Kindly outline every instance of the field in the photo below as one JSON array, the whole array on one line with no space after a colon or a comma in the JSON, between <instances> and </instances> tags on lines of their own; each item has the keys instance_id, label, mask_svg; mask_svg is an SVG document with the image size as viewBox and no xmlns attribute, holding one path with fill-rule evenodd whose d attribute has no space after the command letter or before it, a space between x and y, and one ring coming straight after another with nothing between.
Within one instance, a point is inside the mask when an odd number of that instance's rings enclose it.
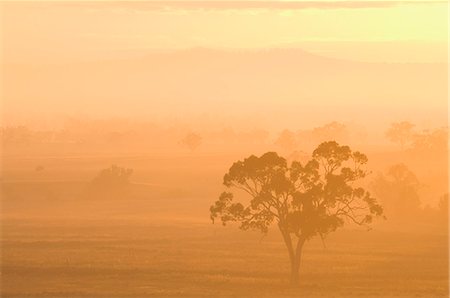
<instances>
[{"instance_id":1,"label":"field","mask_svg":"<svg viewBox=\"0 0 450 298\"><path fill-rule=\"evenodd\" d=\"M347 231L332 235L325 243L326 247L318 240L308 243L305 249L300 288L288 288L288 263L287 254L280 239L271 233L263 239L259 234L232 231L218 226L196 225L162 225L130 223L79 223L7 222L3 227L2 256L2 297L246 297L448 297L448 278L447 237L440 235L383 232Z\"/></svg>"},{"instance_id":2,"label":"field","mask_svg":"<svg viewBox=\"0 0 450 298\"><path fill-rule=\"evenodd\" d=\"M220 182L222 175L234 157L224 158L217 164L213 158L153 159L148 160L111 158L107 159L53 158L35 159L11 158L4 161L2 194L1 297L303 297L448 297L448 235L445 229L425 225L407 226L378 223L371 231L353 227L331 234L324 242L315 238L306 244L302 261L300 286L294 289L288 285L289 267L287 251L276 230L271 230L265 237L259 233L239 231L235 226L212 225L208 217L208 208L220 190ZM83 197L83 189L101 167L116 163L133 168L135 172L132 196L126 200L88 199ZM34 170L36 164L45 164L45 170L38 173Z\"/></svg>"}]
</instances>

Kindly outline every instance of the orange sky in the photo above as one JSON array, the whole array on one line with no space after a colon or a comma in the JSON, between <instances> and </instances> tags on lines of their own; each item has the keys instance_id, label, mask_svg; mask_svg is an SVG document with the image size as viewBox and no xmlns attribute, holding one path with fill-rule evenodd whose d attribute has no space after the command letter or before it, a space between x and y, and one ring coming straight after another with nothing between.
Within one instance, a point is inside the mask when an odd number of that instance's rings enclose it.
<instances>
[{"instance_id":1,"label":"orange sky","mask_svg":"<svg viewBox=\"0 0 450 298\"><path fill-rule=\"evenodd\" d=\"M2 31L5 61L58 61L70 59L93 59L138 54L151 49L167 49L197 47L238 48L299 47L331 56L380 61L441 61L446 59L447 27L447 1L342 1L332 2L310 1L246 1L222 1L134 2L128 1L104 2L37 2L3 3Z\"/></svg>"},{"instance_id":2,"label":"orange sky","mask_svg":"<svg viewBox=\"0 0 450 298\"><path fill-rule=\"evenodd\" d=\"M333 2L311 1L248 1L106 2L11 2L2 2L2 63L6 65L3 70L3 118L6 123L16 123L33 118L83 114L106 117L113 116L173 119L200 117L211 119L250 118L267 119L269 114L277 112L277 125L295 124L299 116L293 110L302 109L302 122L346 119L364 121L368 109L392 117L418 117L423 121L446 121L447 109L447 1L337 1ZM296 49L287 54L282 49ZM371 113L372 120L380 117Z\"/></svg>"}]
</instances>

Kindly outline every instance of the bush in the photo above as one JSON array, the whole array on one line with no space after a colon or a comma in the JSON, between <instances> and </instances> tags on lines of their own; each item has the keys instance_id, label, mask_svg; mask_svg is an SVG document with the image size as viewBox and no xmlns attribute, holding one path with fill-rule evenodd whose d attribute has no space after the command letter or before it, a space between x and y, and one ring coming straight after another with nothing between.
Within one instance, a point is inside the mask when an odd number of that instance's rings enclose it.
<instances>
[{"instance_id":1,"label":"bush","mask_svg":"<svg viewBox=\"0 0 450 298\"><path fill-rule=\"evenodd\" d=\"M113 165L111 167L101 170L99 174L95 177L89 185L88 189L88 193L90 197L101 198L123 198L128 196L130 192L130 187L131 185L130 178L133 172L132 169L125 168Z\"/></svg>"}]
</instances>

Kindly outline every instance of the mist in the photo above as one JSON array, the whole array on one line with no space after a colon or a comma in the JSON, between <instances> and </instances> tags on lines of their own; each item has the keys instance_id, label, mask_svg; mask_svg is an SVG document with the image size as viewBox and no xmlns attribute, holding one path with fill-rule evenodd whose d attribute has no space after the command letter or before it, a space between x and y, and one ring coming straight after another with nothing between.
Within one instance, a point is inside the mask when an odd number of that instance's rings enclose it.
<instances>
[{"instance_id":1,"label":"mist","mask_svg":"<svg viewBox=\"0 0 450 298\"><path fill-rule=\"evenodd\" d=\"M1 108L0 138L1 142L1 296L11 297L448 297L448 104L447 15L441 12L446 3L375 2L347 3L203 3L190 1L170 4L129 2L2 3Z\"/></svg>"}]
</instances>

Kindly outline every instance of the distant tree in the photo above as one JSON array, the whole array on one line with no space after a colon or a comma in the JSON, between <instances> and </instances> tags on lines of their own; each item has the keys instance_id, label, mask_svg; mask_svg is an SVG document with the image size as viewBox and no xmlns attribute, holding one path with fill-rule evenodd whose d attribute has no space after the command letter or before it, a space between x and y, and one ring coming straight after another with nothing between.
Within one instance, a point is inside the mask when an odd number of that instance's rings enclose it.
<instances>
[{"instance_id":1,"label":"distant tree","mask_svg":"<svg viewBox=\"0 0 450 298\"><path fill-rule=\"evenodd\" d=\"M276 145L280 147L286 151L289 152L293 151L298 145L296 134L286 129L281 132L277 139L276 138L275 145Z\"/></svg>"},{"instance_id":2,"label":"distant tree","mask_svg":"<svg viewBox=\"0 0 450 298\"><path fill-rule=\"evenodd\" d=\"M383 204L388 217L391 215L397 218L410 218L416 215L420 210L420 206L421 204L418 192L420 187L420 182L412 171L404 164L398 164L389 168L387 175L379 175L372 184L373 191Z\"/></svg>"},{"instance_id":3,"label":"distant tree","mask_svg":"<svg viewBox=\"0 0 450 298\"><path fill-rule=\"evenodd\" d=\"M299 280L299 270L303 246L306 241L317 235L323 237L327 234L334 231L348 221L361 225L367 225L371 223L373 216L381 216L384 210L369 193L357 183L367 175L364 167L368 160L365 155L357 151L353 151L347 146L341 146L335 141L321 143L314 151L310 160L304 164L294 160L289 166L286 159L273 152L266 153L259 157L253 155L243 160L234 163L224 177L224 185L228 188L238 190L240 194L248 197L247 201L235 201L233 192L223 192L210 209L212 221L219 219L224 225L229 222L238 222L242 230L255 229L267 234L270 225L275 222L283 238L288 251L291 264L291 283L295 285Z\"/></svg>"},{"instance_id":4,"label":"distant tree","mask_svg":"<svg viewBox=\"0 0 450 298\"><path fill-rule=\"evenodd\" d=\"M202 137L197 134L193 133L188 133L180 142L180 144L187 147L192 151L193 151L199 147L202 141Z\"/></svg>"},{"instance_id":5,"label":"distant tree","mask_svg":"<svg viewBox=\"0 0 450 298\"><path fill-rule=\"evenodd\" d=\"M304 149L305 144L311 145L315 145L323 142L329 140L333 140L339 143L344 143L350 140L362 142L360 141L366 138L366 136L363 129L351 129L345 124L336 121L332 121L321 126L315 127L311 129L301 129L296 132L297 138L302 144Z\"/></svg>"},{"instance_id":6,"label":"distant tree","mask_svg":"<svg viewBox=\"0 0 450 298\"><path fill-rule=\"evenodd\" d=\"M33 131L28 128L29 127L23 126L8 126L4 127L1 127L0 132L2 144L28 144L32 141L33 135Z\"/></svg>"},{"instance_id":7,"label":"distant tree","mask_svg":"<svg viewBox=\"0 0 450 298\"><path fill-rule=\"evenodd\" d=\"M441 220L442 218L445 222L446 223L448 222L449 210L449 195L447 192L445 195L441 196L441 197L438 204L438 209L440 214Z\"/></svg>"},{"instance_id":8,"label":"distant tree","mask_svg":"<svg viewBox=\"0 0 450 298\"><path fill-rule=\"evenodd\" d=\"M90 197L98 197L119 198L127 196L129 193L131 185L130 178L133 172L132 169L125 168L113 165L111 167L101 170L99 174L91 181L88 188L88 192Z\"/></svg>"},{"instance_id":9,"label":"distant tree","mask_svg":"<svg viewBox=\"0 0 450 298\"><path fill-rule=\"evenodd\" d=\"M317 142L324 142L325 140L329 140L348 141L349 137L349 132L345 124L340 123L335 121L328 123L320 127L317 127L312 130L312 135L313 139Z\"/></svg>"},{"instance_id":10,"label":"distant tree","mask_svg":"<svg viewBox=\"0 0 450 298\"><path fill-rule=\"evenodd\" d=\"M434 153L446 153L448 148L448 128L446 127L430 130L426 130L421 133L415 134L413 140L412 145L412 149L417 152Z\"/></svg>"},{"instance_id":11,"label":"distant tree","mask_svg":"<svg viewBox=\"0 0 450 298\"><path fill-rule=\"evenodd\" d=\"M413 127L414 129L415 125L405 121L402 122L392 123L390 127L386 132L386 137L392 142L400 144L402 150L403 149L404 149L406 144L412 142L414 134Z\"/></svg>"}]
</instances>

